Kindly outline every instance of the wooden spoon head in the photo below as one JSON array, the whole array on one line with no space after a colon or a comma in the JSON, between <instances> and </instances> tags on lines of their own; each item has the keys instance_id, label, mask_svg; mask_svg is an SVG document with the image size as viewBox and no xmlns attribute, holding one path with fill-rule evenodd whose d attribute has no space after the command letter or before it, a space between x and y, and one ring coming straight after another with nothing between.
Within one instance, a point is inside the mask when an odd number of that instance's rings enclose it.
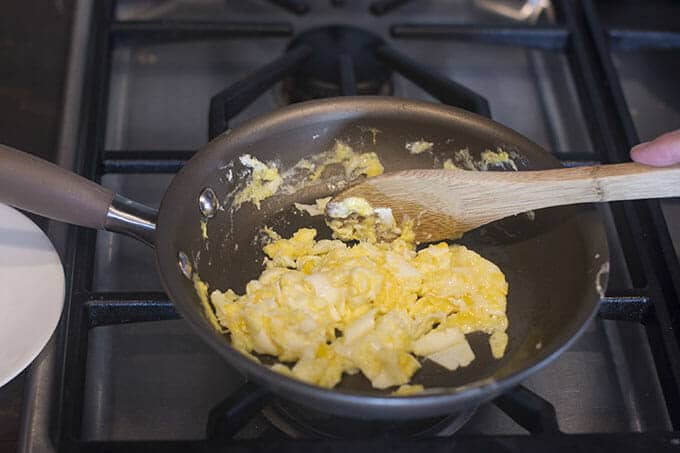
<instances>
[{"instance_id":1,"label":"wooden spoon head","mask_svg":"<svg viewBox=\"0 0 680 453\"><path fill-rule=\"evenodd\" d=\"M459 238L464 233L480 226L485 223L466 215L466 195L450 189L451 178L460 179L462 189L468 186L466 177L470 173L477 173L461 170L437 170L418 169L390 173L366 179L336 195L329 204L342 201L350 197L365 198L373 208L391 208L395 220L399 226L407 219L412 219L416 242L431 242ZM445 179L448 184L441 184Z\"/></svg>"}]
</instances>

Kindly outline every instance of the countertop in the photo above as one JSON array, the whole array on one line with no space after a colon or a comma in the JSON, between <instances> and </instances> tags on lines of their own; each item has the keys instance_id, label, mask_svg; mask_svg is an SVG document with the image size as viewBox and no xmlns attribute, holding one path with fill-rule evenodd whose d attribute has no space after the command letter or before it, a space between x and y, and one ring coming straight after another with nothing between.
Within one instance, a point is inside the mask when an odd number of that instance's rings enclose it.
<instances>
[{"instance_id":1,"label":"countertop","mask_svg":"<svg viewBox=\"0 0 680 453\"><path fill-rule=\"evenodd\" d=\"M0 103L0 142L32 153L48 159L54 159L62 98L62 90L69 38L70 21L74 0L24 0L3 3L0 9ZM0 452L16 451L25 372L0 389Z\"/></svg>"}]
</instances>

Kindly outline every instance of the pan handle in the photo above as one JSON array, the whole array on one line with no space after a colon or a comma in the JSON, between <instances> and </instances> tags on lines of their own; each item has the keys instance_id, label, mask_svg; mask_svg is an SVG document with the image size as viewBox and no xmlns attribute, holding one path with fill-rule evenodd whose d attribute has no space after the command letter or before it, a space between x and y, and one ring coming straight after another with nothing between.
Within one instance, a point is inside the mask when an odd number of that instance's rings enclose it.
<instances>
[{"instance_id":1,"label":"pan handle","mask_svg":"<svg viewBox=\"0 0 680 453\"><path fill-rule=\"evenodd\" d=\"M52 219L85 227L121 233L135 238L153 247L155 243L155 235L157 210L128 199L85 178L68 171L58 166L29 154L4 145L0 145L0 202Z\"/></svg>"}]
</instances>

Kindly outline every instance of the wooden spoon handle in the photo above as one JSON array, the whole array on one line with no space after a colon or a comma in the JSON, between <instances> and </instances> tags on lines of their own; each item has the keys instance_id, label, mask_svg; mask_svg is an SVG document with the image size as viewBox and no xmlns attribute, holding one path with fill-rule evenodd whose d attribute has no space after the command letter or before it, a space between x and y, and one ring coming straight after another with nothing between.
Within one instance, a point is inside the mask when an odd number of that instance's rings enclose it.
<instances>
[{"instance_id":1,"label":"wooden spoon handle","mask_svg":"<svg viewBox=\"0 0 680 453\"><path fill-rule=\"evenodd\" d=\"M461 204L467 208L466 216L471 223L466 228L475 227L508 216L531 210L571 204L671 197L680 196L680 165L669 167L652 167L634 163L625 163L599 166L566 168L552 170L513 172L458 172L449 176L446 190L450 193L461 193L460 186L464 184L475 189L465 191L466 195L460 199L448 204L442 211L452 214L460 212Z\"/></svg>"},{"instance_id":2,"label":"wooden spoon handle","mask_svg":"<svg viewBox=\"0 0 680 453\"><path fill-rule=\"evenodd\" d=\"M436 170L418 169L401 171L367 179L341 193L336 199L341 200L348 197L364 197L375 207L391 207L397 221L407 217L416 220L416 239L424 241L439 240L457 235L491 222L527 211L549 207L582 203L670 197L680 197L680 165L669 167L651 167L635 163L620 164L535 171L507 172L481 172L457 170Z\"/></svg>"},{"instance_id":3,"label":"wooden spoon handle","mask_svg":"<svg viewBox=\"0 0 680 453\"><path fill-rule=\"evenodd\" d=\"M521 184L521 189L531 192L535 190L541 194L539 201L544 204L533 208L588 202L603 202L680 196L680 165L665 167L652 167L635 163L618 164L539 171L520 172L516 174L517 183Z\"/></svg>"},{"instance_id":4,"label":"wooden spoon handle","mask_svg":"<svg viewBox=\"0 0 680 453\"><path fill-rule=\"evenodd\" d=\"M486 212L496 212L503 216L515 214L529 210L570 204L671 197L680 196L680 165L665 167L653 167L635 163L625 163L597 166L565 168L550 170L511 172L482 172L455 170L408 170L366 180L363 184L347 190L344 194L356 196L353 192L366 193L371 186L378 187L381 194L389 194L389 198L415 201L432 199L427 203L441 204L444 211L450 209L454 212L460 209L463 202L466 210L480 210Z\"/></svg>"}]
</instances>

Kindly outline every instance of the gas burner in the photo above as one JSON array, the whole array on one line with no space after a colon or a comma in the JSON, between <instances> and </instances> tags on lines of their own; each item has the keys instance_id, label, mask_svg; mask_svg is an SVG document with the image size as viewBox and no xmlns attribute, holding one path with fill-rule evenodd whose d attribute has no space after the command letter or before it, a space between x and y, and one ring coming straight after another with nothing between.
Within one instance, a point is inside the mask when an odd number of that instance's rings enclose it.
<instances>
[{"instance_id":1,"label":"gas burner","mask_svg":"<svg viewBox=\"0 0 680 453\"><path fill-rule=\"evenodd\" d=\"M362 29L349 26L325 26L306 31L295 38L288 46L288 52L303 48L311 49L311 53L304 63L289 77L283 81L284 98L288 103L344 95L389 95L392 90L390 79L393 72L377 59L375 51L386 44L381 37Z\"/></svg>"},{"instance_id":2,"label":"gas burner","mask_svg":"<svg viewBox=\"0 0 680 453\"><path fill-rule=\"evenodd\" d=\"M335 438L356 439L387 435L402 437L433 436L445 436L452 435L466 424L475 412L476 408L469 409L459 413L440 417L395 422L353 419L322 413L276 398L262 410L265 417L278 429L293 438Z\"/></svg>"},{"instance_id":3,"label":"gas burner","mask_svg":"<svg viewBox=\"0 0 680 453\"><path fill-rule=\"evenodd\" d=\"M209 119L209 138L212 139L228 129L230 120L272 86L281 82L282 101L287 104L312 99L353 95L392 95L391 75L393 71L398 73L439 101L489 117L490 113L488 102L484 97L442 74L433 71L389 45L380 37L368 31L354 27L337 25L310 29L297 36L290 44L284 54L214 95L210 100Z\"/></svg>"}]
</instances>

